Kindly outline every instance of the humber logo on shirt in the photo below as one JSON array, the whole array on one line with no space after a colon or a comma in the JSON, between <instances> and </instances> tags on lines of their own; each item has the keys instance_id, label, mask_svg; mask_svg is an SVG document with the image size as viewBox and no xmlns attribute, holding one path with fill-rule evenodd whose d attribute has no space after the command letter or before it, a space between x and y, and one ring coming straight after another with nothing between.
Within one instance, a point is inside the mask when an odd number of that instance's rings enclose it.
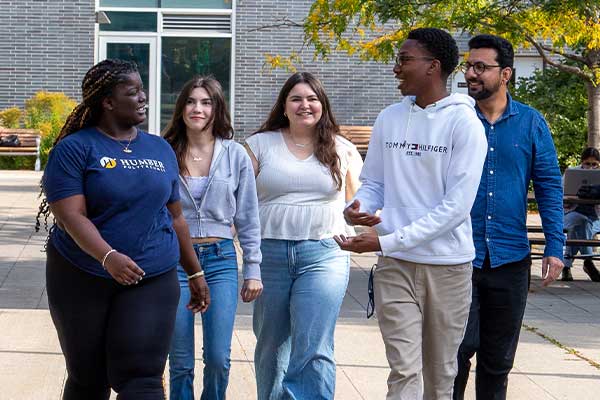
<instances>
[{"instance_id":1,"label":"humber logo on shirt","mask_svg":"<svg viewBox=\"0 0 600 400\"><path fill-rule=\"evenodd\" d=\"M100 165L105 168L107 169L111 169L116 167L116 161L114 158L106 157L102 157L100 160Z\"/></svg>"},{"instance_id":2,"label":"humber logo on shirt","mask_svg":"<svg viewBox=\"0 0 600 400\"><path fill-rule=\"evenodd\" d=\"M136 170L139 169L149 169L161 172L165 172L165 166L161 161L150 159L117 159L105 156L100 159L100 165L104 168L108 169L112 169L120 165L124 169Z\"/></svg>"}]
</instances>

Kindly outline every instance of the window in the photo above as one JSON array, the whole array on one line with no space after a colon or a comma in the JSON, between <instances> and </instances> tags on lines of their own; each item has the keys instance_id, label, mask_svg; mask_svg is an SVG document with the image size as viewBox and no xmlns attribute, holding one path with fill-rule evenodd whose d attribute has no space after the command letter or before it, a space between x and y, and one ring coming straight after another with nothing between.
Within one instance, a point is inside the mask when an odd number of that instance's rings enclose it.
<instances>
[{"instance_id":1,"label":"window","mask_svg":"<svg viewBox=\"0 0 600 400\"><path fill-rule=\"evenodd\" d=\"M226 101L228 100L230 91L231 53L231 40L226 38L170 37L162 37L162 49L161 96L161 130L165 128L172 115L177 97L184 83L196 75L213 75L222 85Z\"/></svg>"},{"instance_id":2,"label":"window","mask_svg":"<svg viewBox=\"0 0 600 400\"><path fill-rule=\"evenodd\" d=\"M111 22L108 24L99 24L100 31L124 31L147 32L157 32L157 14L152 12L124 12L104 11Z\"/></svg>"}]
</instances>

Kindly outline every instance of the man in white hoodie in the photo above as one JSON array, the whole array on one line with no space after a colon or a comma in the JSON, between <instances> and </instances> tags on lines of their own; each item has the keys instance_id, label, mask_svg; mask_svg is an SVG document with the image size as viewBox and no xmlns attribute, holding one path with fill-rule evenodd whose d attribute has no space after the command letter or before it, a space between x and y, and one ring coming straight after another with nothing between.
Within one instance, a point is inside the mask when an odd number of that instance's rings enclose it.
<instances>
[{"instance_id":1,"label":"man in white hoodie","mask_svg":"<svg viewBox=\"0 0 600 400\"><path fill-rule=\"evenodd\" d=\"M457 371L456 356L464 331L471 301L471 263L475 255L469 213L477 192L487 148L484 130L474 110L475 101L464 95L447 93L447 78L458 65L458 51L455 41L447 32L432 27L412 30L399 50L394 69L404 100L383 110L375 122L364 166L360 178L362 184L353 201L345 210L346 219L350 224L376 226L376 232L337 238L341 249L357 252L381 251L373 278L375 306L390 368L387 399L411 400L424 398L430 400L451 400L453 383ZM380 216L375 216L376 210L381 210Z\"/></svg>"}]
</instances>

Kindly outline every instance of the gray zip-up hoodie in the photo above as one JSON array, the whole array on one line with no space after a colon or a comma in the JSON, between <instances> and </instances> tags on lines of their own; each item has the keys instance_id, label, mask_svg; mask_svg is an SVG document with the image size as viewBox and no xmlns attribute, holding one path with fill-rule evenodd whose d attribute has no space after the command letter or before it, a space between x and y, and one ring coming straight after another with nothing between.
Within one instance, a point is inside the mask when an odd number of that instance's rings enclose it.
<instances>
[{"instance_id":1,"label":"gray zip-up hoodie","mask_svg":"<svg viewBox=\"0 0 600 400\"><path fill-rule=\"evenodd\" d=\"M195 201L190 193L186 180L180 175L180 194L183 213L189 227L191 238L212 237L233 238L231 226L235 226L243 252L243 278L261 280L260 265L262 258L260 248L260 224L254 172L250 158L242 145L231 140L224 140L217 137L210 167L206 191L199 204Z\"/></svg>"}]
</instances>

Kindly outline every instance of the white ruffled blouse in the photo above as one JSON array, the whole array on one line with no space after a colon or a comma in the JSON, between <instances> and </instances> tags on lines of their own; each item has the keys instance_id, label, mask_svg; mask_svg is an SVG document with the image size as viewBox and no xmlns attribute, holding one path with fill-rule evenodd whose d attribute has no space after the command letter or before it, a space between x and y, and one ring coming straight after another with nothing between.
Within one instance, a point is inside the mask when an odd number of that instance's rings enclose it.
<instances>
[{"instance_id":1,"label":"white ruffled blouse","mask_svg":"<svg viewBox=\"0 0 600 400\"><path fill-rule=\"evenodd\" d=\"M257 178L257 187L262 239L302 240L318 240L332 237L338 234L346 234L350 233L343 217L343 210L345 206L345 177L353 157L351 153L356 152L356 157L360 158L354 145L339 135L336 139L336 147L341 160L341 171L343 179L342 189L338 191L328 168L319 162L313 154L304 160L297 159L288 148L280 131L258 133L247 138L246 142L258 161L259 171Z\"/></svg>"}]
</instances>

